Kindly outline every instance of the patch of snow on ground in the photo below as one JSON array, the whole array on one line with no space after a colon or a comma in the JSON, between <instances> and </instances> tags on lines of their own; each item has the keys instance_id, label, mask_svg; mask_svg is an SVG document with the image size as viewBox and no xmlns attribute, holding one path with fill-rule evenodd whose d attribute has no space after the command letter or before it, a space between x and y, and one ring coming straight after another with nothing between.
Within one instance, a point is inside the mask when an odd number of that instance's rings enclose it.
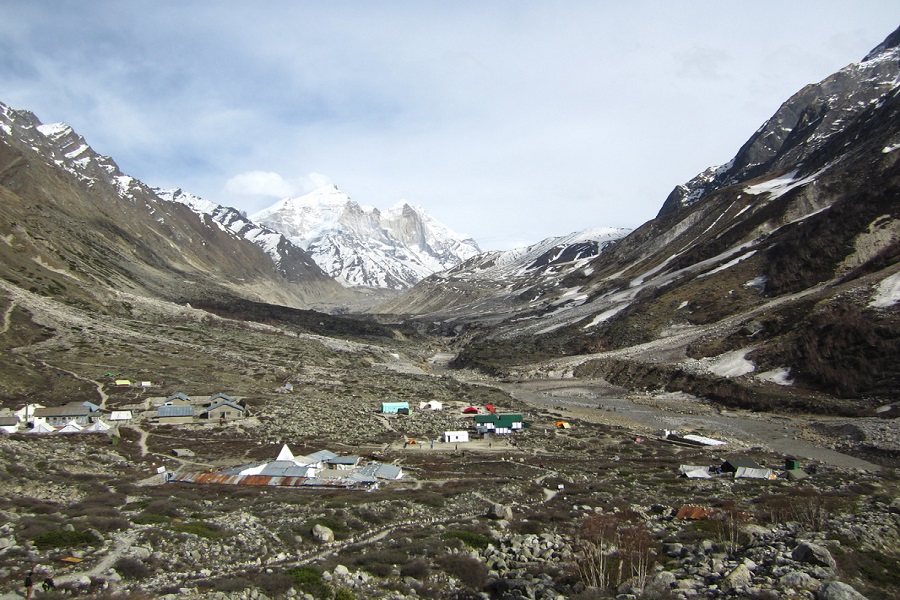
<instances>
[{"instance_id":1,"label":"patch of snow on ground","mask_svg":"<svg viewBox=\"0 0 900 600\"><path fill-rule=\"evenodd\" d=\"M739 377L755 371L755 365L750 361L746 359L746 355L754 348L745 348L725 353L715 357L701 359L700 364L713 374L723 377Z\"/></svg>"},{"instance_id":2,"label":"patch of snow on ground","mask_svg":"<svg viewBox=\"0 0 900 600\"><path fill-rule=\"evenodd\" d=\"M788 386L793 385L793 381L790 377L790 368L783 367L757 374L755 378L759 380L777 384L777 385Z\"/></svg>"},{"instance_id":3,"label":"patch of snow on ground","mask_svg":"<svg viewBox=\"0 0 900 600\"><path fill-rule=\"evenodd\" d=\"M767 283L767 278L765 275L761 275L745 283L743 287L752 287L756 288L760 291L764 291L765 287Z\"/></svg>"},{"instance_id":4,"label":"patch of snow on ground","mask_svg":"<svg viewBox=\"0 0 900 600\"><path fill-rule=\"evenodd\" d=\"M673 260L681 254L680 252L669 257L659 265L649 270L640 276L634 279L629 283L630 287L636 287L643 284L645 280L655 275L661 271Z\"/></svg>"},{"instance_id":5,"label":"patch of snow on ground","mask_svg":"<svg viewBox=\"0 0 900 600\"><path fill-rule=\"evenodd\" d=\"M591 322L584 326L583 329L588 329L597 325L607 320L629 305L626 303L617 306L600 313L593 318Z\"/></svg>"},{"instance_id":6,"label":"patch of snow on ground","mask_svg":"<svg viewBox=\"0 0 900 600\"><path fill-rule=\"evenodd\" d=\"M752 256L756 253L756 250L753 250L735 258L728 262L720 266L705 273L699 275L698 278L706 277L727 269Z\"/></svg>"},{"instance_id":7,"label":"patch of snow on ground","mask_svg":"<svg viewBox=\"0 0 900 600\"><path fill-rule=\"evenodd\" d=\"M886 308L891 307L900 301L900 272L886 278L877 287L875 296L869 304L869 306L877 308Z\"/></svg>"}]
</instances>

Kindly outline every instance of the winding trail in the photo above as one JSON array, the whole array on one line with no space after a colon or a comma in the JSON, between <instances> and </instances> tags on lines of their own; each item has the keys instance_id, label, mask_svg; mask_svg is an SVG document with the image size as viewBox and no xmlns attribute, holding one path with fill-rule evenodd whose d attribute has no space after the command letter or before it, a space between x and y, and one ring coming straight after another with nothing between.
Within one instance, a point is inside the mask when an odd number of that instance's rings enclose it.
<instances>
[{"instance_id":1,"label":"winding trail","mask_svg":"<svg viewBox=\"0 0 900 600\"><path fill-rule=\"evenodd\" d=\"M9 300L9 305L4 312L3 317L3 324L1 329L0 327L0 334L4 334L8 332L10 328L11 324L11 316L13 312L17 305L15 301L11 297Z\"/></svg>"}]
</instances>

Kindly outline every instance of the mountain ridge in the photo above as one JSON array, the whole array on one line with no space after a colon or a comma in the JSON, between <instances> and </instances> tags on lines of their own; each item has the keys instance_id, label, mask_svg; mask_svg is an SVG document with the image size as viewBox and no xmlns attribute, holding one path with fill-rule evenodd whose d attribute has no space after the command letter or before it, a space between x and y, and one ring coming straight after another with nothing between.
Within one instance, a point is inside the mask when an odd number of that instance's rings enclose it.
<instances>
[{"instance_id":1,"label":"mountain ridge","mask_svg":"<svg viewBox=\"0 0 900 600\"><path fill-rule=\"evenodd\" d=\"M325 185L301 197L284 199L252 215L251 219L283 234L294 243L308 251L322 269L344 285L401 290L409 287L428 275L454 266L480 252L476 242L467 236L455 232L437 221L420 207L414 207L404 200L385 212L373 207L359 204L333 185Z\"/></svg>"}]
</instances>

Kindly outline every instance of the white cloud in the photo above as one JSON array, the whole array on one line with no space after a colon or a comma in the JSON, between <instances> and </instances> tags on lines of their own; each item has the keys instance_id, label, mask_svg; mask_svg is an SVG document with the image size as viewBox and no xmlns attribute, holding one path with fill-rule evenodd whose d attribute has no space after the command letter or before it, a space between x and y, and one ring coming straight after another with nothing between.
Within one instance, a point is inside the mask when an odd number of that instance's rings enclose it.
<instances>
[{"instance_id":1,"label":"white cloud","mask_svg":"<svg viewBox=\"0 0 900 600\"><path fill-rule=\"evenodd\" d=\"M292 196L298 191L297 187L287 181L277 173L265 171L250 171L236 175L228 180L225 185L225 192L230 194L254 196L269 196L279 198Z\"/></svg>"},{"instance_id":2,"label":"white cloud","mask_svg":"<svg viewBox=\"0 0 900 600\"><path fill-rule=\"evenodd\" d=\"M844 0L817 0L814 4L762 1L766 7L698 0L692 3L606 3L581 0L565 3L429 3L427 9L398 2L303 3L276 1L265 12L238 0L223 0L187 8L115 2L80 3L0 2L0 102L32 111L44 122L66 121L99 152L112 156L126 173L161 187L179 187L215 202L254 212L280 198L303 194L333 182L361 204L387 207L406 197L456 230L470 234L487 250L601 226L636 227L655 215L671 189L711 165L724 163L789 95L867 53L887 35L900 16L897 0L872 0L865 11L848 9Z\"/></svg>"}]
</instances>

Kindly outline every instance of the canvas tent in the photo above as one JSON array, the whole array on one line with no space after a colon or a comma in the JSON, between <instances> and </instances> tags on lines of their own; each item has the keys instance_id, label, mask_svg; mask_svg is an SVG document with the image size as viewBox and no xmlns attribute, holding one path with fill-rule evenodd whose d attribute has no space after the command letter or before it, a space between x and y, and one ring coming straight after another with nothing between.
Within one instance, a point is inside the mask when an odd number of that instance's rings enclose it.
<instances>
[{"instance_id":1,"label":"canvas tent","mask_svg":"<svg viewBox=\"0 0 900 600\"><path fill-rule=\"evenodd\" d=\"M58 430L57 429L57 433L75 433L83 431L84 427L80 426L78 423L73 420Z\"/></svg>"},{"instance_id":2,"label":"canvas tent","mask_svg":"<svg viewBox=\"0 0 900 600\"><path fill-rule=\"evenodd\" d=\"M734 473L734 478L770 479L774 479L774 473L772 469L762 468L742 467L738 467Z\"/></svg>"},{"instance_id":3,"label":"canvas tent","mask_svg":"<svg viewBox=\"0 0 900 600\"><path fill-rule=\"evenodd\" d=\"M764 468L753 460L747 457L732 457L726 459L721 466L721 470L724 472L734 472L741 467L753 469L760 469Z\"/></svg>"},{"instance_id":4,"label":"canvas tent","mask_svg":"<svg viewBox=\"0 0 900 600\"><path fill-rule=\"evenodd\" d=\"M783 477L791 481L796 481L808 478L809 474L805 471L801 469L797 468L798 469L791 469L784 471Z\"/></svg>"},{"instance_id":5,"label":"canvas tent","mask_svg":"<svg viewBox=\"0 0 900 600\"><path fill-rule=\"evenodd\" d=\"M708 468L703 466L689 465L681 465L679 468L679 472L682 476L693 479L698 478L711 478Z\"/></svg>"},{"instance_id":6,"label":"canvas tent","mask_svg":"<svg viewBox=\"0 0 900 600\"><path fill-rule=\"evenodd\" d=\"M56 429L44 421L35 421L33 428L29 431L32 433L52 433L56 431Z\"/></svg>"},{"instance_id":7,"label":"canvas tent","mask_svg":"<svg viewBox=\"0 0 900 600\"><path fill-rule=\"evenodd\" d=\"M110 430L113 427L101 419L98 418L90 425L83 430L93 432L105 432Z\"/></svg>"}]
</instances>

